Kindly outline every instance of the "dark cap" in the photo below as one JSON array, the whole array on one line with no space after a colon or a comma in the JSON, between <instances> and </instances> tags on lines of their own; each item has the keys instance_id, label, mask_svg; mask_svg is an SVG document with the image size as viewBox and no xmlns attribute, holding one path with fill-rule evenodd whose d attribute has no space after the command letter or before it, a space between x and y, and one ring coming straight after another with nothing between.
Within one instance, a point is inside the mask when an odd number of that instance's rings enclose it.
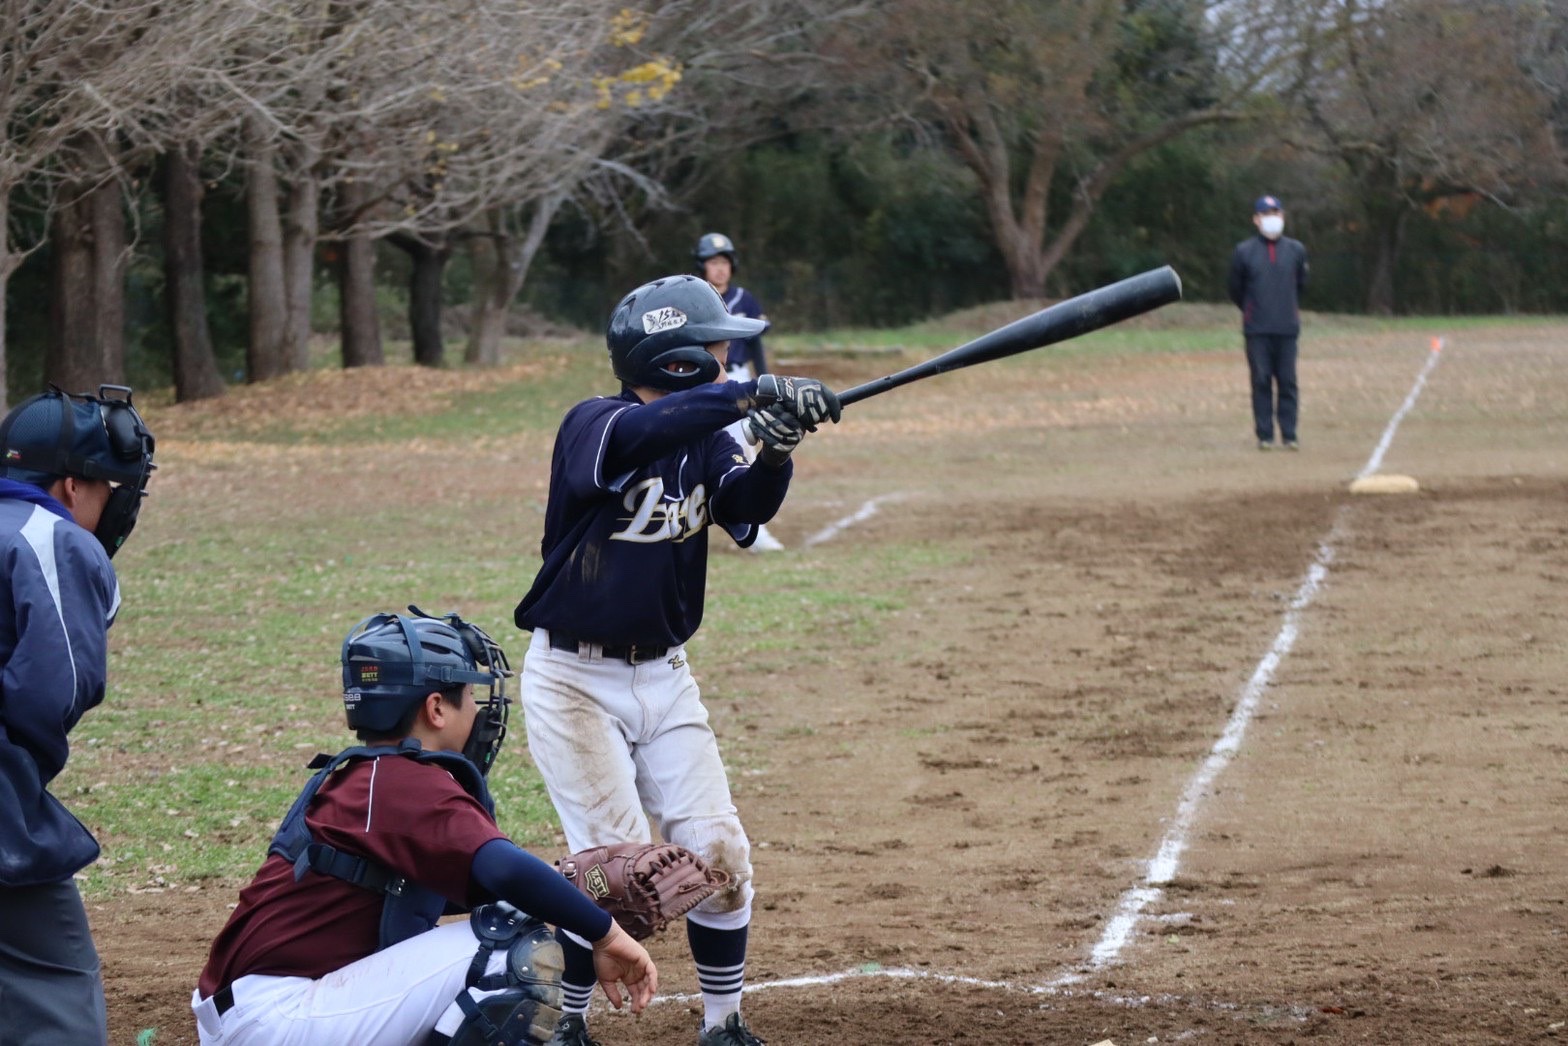
<instances>
[{"instance_id":1,"label":"dark cap","mask_svg":"<svg viewBox=\"0 0 1568 1046\"><path fill-rule=\"evenodd\" d=\"M1276 210L1283 210L1283 206L1279 199L1272 195L1262 195L1255 201L1254 212L1259 213Z\"/></svg>"}]
</instances>

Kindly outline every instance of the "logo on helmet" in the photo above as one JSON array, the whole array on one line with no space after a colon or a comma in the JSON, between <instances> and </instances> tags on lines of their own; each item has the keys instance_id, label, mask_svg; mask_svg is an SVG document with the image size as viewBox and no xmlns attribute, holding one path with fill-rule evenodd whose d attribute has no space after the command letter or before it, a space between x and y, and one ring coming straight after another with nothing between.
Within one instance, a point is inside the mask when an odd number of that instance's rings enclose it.
<instances>
[{"instance_id":1,"label":"logo on helmet","mask_svg":"<svg viewBox=\"0 0 1568 1046\"><path fill-rule=\"evenodd\" d=\"M650 335L665 331L679 328L687 324L687 314L674 306L669 306L643 313L642 324L645 334Z\"/></svg>"},{"instance_id":2,"label":"logo on helmet","mask_svg":"<svg viewBox=\"0 0 1568 1046\"><path fill-rule=\"evenodd\" d=\"M380 679L380 665L373 663L369 663L356 666L360 684L365 685L376 684Z\"/></svg>"}]
</instances>

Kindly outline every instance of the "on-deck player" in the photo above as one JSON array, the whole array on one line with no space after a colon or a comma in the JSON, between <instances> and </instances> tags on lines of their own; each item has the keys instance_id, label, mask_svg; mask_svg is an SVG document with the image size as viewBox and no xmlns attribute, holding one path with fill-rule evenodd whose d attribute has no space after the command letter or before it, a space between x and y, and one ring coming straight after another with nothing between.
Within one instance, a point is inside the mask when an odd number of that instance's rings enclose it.
<instances>
[{"instance_id":1,"label":"on-deck player","mask_svg":"<svg viewBox=\"0 0 1568 1046\"><path fill-rule=\"evenodd\" d=\"M818 381L765 374L755 381L726 382L721 362L729 341L762 333L764 322L731 315L713 287L694 276L672 276L638 287L617 305L607 329L608 353L622 392L581 402L566 412L555 445L542 544L543 565L516 610L516 624L533 633L520 684L530 749L555 805L570 849L650 839L650 819L665 840L687 848L730 876L730 886L687 914L687 935L705 1006L698 1042L706 1046L749 1046L760 1042L739 1014L753 895L749 841L736 813L715 738L683 648L703 618L709 526L718 526L744 547L784 500L793 471L790 453L809 429L840 416L837 396ZM582 944L561 933L566 960L562 1022L555 1041L566 1046L590 1044L585 1017L594 981ZM725 427L748 417L764 448L750 465Z\"/></svg>"},{"instance_id":2,"label":"on-deck player","mask_svg":"<svg viewBox=\"0 0 1568 1046\"><path fill-rule=\"evenodd\" d=\"M693 253L703 276L719 294L730 314L767 322L760 303L749 290L732 282L737 269L736 250L733 240L721 233L709 233L700 237ZM725 363L728 380L742 382L752 380L767 370L762 336L758 334L750 337L731 339ZM747 430L747 422L743 419L728 426L727 430L740 446L750 462L756 457L756 443ZM764 525L759 525L751 550L759 552L783 550L784 546Z\"/></svg>"}]
</instances>

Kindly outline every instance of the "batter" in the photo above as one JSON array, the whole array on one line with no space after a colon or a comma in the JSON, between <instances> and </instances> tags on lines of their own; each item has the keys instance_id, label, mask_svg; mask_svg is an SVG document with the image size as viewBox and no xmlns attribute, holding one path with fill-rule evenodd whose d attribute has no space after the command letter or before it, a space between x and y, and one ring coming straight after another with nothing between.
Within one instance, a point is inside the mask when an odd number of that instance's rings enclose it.
<instances>
[{"instance_id":1,"label":"batter","mask_svg":"<svg viewBox=\"0 0 1568 1046\"><path fill-rule=\"evenodd\" d=\"M570 849L649 839L654 826L665 840L688 848L730 876L730 885L687 915L688 940L704 1002L701 1046L750 1046L761 1043L739 1014L753 892L750 848L683 645L701 624L710 526L718 526L743 548L782 504L792 475L791 453L808 430L840 416L837 395L815 380L765 374L753 381L728 382L721 364L731 339L755 337L767 323L731 314L710 284L693 276L672 276L638 287L617 306L606 332L612 369L623 385L620 395L586 400L567 411L555 443L540 570L516 611L516 624L533 633L520 684L529 746L557 811ZM569 1046L590 1045L585 1017L595 980L583 942L561 933L565 962L563 1016L554 1042ZM751 464L725 426L747 418L763 449Z\"/></svg>"}]
</instances>

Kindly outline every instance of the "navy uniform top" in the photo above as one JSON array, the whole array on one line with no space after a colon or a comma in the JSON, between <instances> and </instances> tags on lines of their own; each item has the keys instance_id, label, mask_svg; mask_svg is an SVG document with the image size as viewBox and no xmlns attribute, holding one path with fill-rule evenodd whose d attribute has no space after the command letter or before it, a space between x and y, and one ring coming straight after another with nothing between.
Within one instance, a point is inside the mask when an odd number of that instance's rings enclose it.
<instances>
[{"instance_id":1,"label":"navy uniform top","mask_svg":"<svg viewBox=\"0 0 1568 1046\"><path fill-rule=\"evenodd\" d=\"M94 836L47 789L69 759L68 734L84 713L101 703L106 693L107 633L120 607L120 588L102 543L75 522L68 510L39 487L0 477L0 887L23 887L65 881L100 855Z\"/></svg>"},{"instance_id":2,"label":"navy uniform top","mask_svg":"<svg viewBox=\"0 0 1568 1046\"><path fill-rule=\"evenodd\" d=\"M515 623L525 631L540 627L585 641L611 645L680 645L696 632L704 610L708 525L718 524L743 548L755 541L756 525L769 521L782 503L794 468L791 460L776 468L760 464L748 466L740 447L723 428L744 416L756 391L755 382L722 382L668 394L645 405L631 391L581 402L567 412L556 438L541 550L544 561L532 586L515 610Z\"/></svg>"},{"instance_id":3,"label":"navy uniform top","mask_svg":"<svg viewBox=\"0 0 1568 1046\"><path fill-rule=\"evenodd\" d=\"M1228 279L1229 297L1243 312L1244 334L1273 335L1298 335L1300 331L1299 296L1306 284L1309 269L1306 249L1300 241L1283 236L1272 242L1259 233L1238 244L1233 254Z\"/></svg>"},{"instance_id":4,"label":"navy uniform top","mask_svg":"<svg viewBox=\"0 0 1568 1046\"><path fill-rule=\"evenodd\" d=\"M739 366L748 366L753 377L767 372L762 336L758 335L748 339L735 339L730 342L726 366L727 370ZM755 319L764 319L761 306L755 296L742 287L732 285L721 296L730 314Z\"/></svg>"}]
</instances>

